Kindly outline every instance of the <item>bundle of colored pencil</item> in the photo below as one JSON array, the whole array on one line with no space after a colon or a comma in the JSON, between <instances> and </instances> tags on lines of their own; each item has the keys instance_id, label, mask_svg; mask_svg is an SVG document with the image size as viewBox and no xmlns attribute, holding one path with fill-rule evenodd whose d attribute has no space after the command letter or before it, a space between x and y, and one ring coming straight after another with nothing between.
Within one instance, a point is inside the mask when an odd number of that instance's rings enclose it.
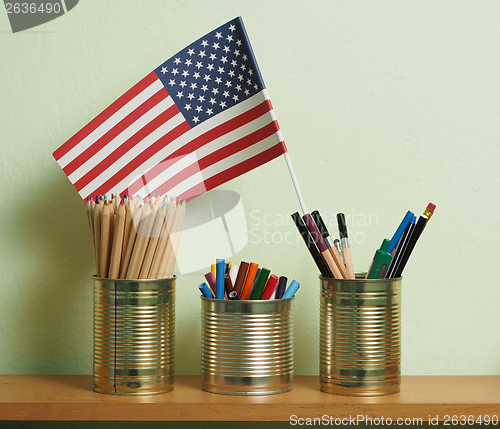
<instances>
[{"instance_id":1,"label":"bundle of colored pencil","mask_svg":"<svg viewBox=\"0 0 500 429\"><path fill-rule=\"evenodd\" d=\"M96 277L115 279L154 279L171 278L175 267L176 255L180 239L180 234L186 211L186 203L182 201L178 203L174 200L167 202L166 197L158 198L152 197L144 200L139 197L113 197L109 200L105 197L87 200L87 211L94 252Z\"/></svg>"}]
</instances>

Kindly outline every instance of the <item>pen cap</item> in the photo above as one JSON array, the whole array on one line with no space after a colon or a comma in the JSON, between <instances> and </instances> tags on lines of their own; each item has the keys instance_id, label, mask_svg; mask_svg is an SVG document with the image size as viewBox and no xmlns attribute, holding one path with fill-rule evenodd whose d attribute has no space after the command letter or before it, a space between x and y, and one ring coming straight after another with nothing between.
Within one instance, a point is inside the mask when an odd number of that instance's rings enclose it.
<instances>
[{"instance_id":1,"label":"pen cap","mask_svg":"<svg viewBox=\"0 0 500 429\"><path fill-rule=\"evenodd\" d=\"M347 228L346 224L345 217L344 213L338 213L337 216L337 220L339 231L340 238L348 238Z\"/></svg>"},{"instance_id":2,"label":"pen cap","mask_svg":"<svg viewBox=\"0 0 500 429\"><path fill-rule=\"evenodd\" d=\"M380 248L375 252L374 261L378 262L385 265L389 265L391 261L392 257L392 255L387 252L388 249L390 244L390 240L386 239L384 239L382 244Z\"/></svg>"}]
</instances>

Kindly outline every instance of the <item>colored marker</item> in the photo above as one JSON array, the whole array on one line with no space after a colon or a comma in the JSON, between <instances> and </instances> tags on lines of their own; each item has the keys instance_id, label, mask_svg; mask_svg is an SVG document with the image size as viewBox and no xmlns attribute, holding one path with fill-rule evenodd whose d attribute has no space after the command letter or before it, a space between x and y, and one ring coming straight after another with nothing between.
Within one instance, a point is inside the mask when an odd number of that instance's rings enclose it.
<instances>
[{"instance_id":1,"label":"colored marker","mask_svg":"<svg viewBox=\"0 0 500 429\"><path fill-rule=\"evenodd\" d=\"M376 250L372 263L370 267L366 276L366 279L379 279L381 276L384 268L388 267L392 259L392 255L387 252L390 244L390 240L384 239L382 244L380 248Z\"/></svg>"},{"instance_id":2,"label":"colored marker","mask_svg":"<svg viewBox=\"0 0 500 429\"><path fill-rule=\"evenodd\" d=\"M243 288L242 293L239 293L241 300L248 300L251 292L254 279L257 272L258 266L258 264L251 262L248 271L245 282Z\"/></svg>"},{"instance_id":3,"label":"colored marker","mask_svg":"<svg viewBox=\"0 0 500 429\"><path fill-rule=\"evenodd\" d=\"M228 297L229 300L240 300L240 298L238 294L234 289L232 292L231 291Z\"/></svg>"},{"instance_id":4,"label":"colored marker","mask_svg":"<svg viewBox=\"0 0 500 429\"><path fill-rule=\"evenodd\" d=\"M204 297L209 298L214 298L212 291L206 283L203 283L198 286L200 291Z\"/></svg>"},{"instance_id":5,"label":"colored marker","mask_svg":"<svg viewBox=\"0 0 500 429\"><path fill-rule=\"evenodd\" d=\"M305 224L297 211L291 216L311 255L313 258L322 276L328 278L332 278L333 275L320 253Z\"/></svg>"},{"instance_id":6,"label":"colored marker","mask_svg":"<svg viewBox=\"0 0 500 429\"><path fill-rule=\"evenodd\" d=\"M233 285L235 285L239 269L239 266L233 263L232 264L230 263L229 271L229 275L231 279Z\"/></svg>"},{"instance_id":7,"label":"colored marker","mask_svg":"<svg viewBox=\"0 0 500 429\"><path fill-rule=\"evenodd\" d=\"M225 292L226 296L229 296L230 292L232 292L233 288L233 285L230 277L229 274L225 274L224 281Z\"/></svg>"},{"instance_id":8,"label":"colored marker","mask_svg":"<svg viewBox=\"0 0 500 429\"><path fill-rule=\"evenodd\" d=\"M204 275L209 285L214 292L216 289L216 279L214 274L211 271Z\"/></svg>"},{"instance_id":9,"label":"colored marker","mask_svg":"<svg viewBox=\"0 0 500 429\"><path fill-rule=\"evenodd\" d=\"M269 300L276 289L278 284L278 278L275 274L271 274L266 284L263 292L260 299L263 300Z\"/></svg>"},{"instance_id":10,"label":"colored marker","mask_svg":"<svg viewBox=\"0 0 500 429\"><path fill-rule=\"evenodd\" d=\"M421 214L417 222L414 230L409 239L408 245L405 250L400 263L395 273L394 277L396 278L401 276L407 262L426 224L428 220L428 216Z\"/></svg>"},{"instance_id":11,"label":"colored marker","mask_svg":"<svg viewBox=\"0 0 500 429\"><path fill-rule=\"evenodd\" d=\"M241 260L237 275L233 290L237 292L239 296L241 296L248 271L250 264L246 262L242 261Z\"/></svg>"},{"instance_id":12,"label":"colored marker","mask_svg":"<svg viewBox=\"0 0 500 429\"><path fill-rule=\"evenodd\" d=\"M397 229L392 238L390 244L388 251L388 253L392 254L404 232L410 223L411 220L414 215L411 211L408 211Z\"/></svg>"},{"instance_id":13,"label":"colored marker","mask_svg":"<svg viewBox=\"0 0 500 429\"><path fill-rule=\"evenodd\" d=\"M266 268L262 268L259 276L255 284L251 294L250 297L251 300L257 300L261 299L264 289L265 286L270 274L270 270Z\"/></svg>"},{"instance_id":14,"label":"colored marker","mask_svg":"<svg viewBox=\"0 0 500 429\"><path fill-rule=\"evenodd\" d=\"M276 290L275 299L281 299L286 289L287 279L288 278L284 276L280 276L282 277L279 277L279 282L278 286Z\"/></svg>"},{"instance_id":15,"label":"colored marker","mask_svg":"<svg viewBox=\"0 0 500 429\"><path fill-rule=\"evenodd\" d=\"M225 260L223 259L216 259L216 289L215 291L216 299L224 299L224 287L225 265Z\"/></svg>"},{"instance_id":16,"label":"colored marker","mask_svg":"<svg viewBox=\"0 0 500 429\"><path fill-rule=\"evenodd\" d=\"M346 278L354 279L355 277L354 269L353 264L352 257L348 235L347 227L344 213L337 213L337 220L342 247L342 251L348 275Z\"/></svg>"},{"instance_id":17,"label":"colored marker","mask_svg":"<svg viewBox=\"0 0 500 429\"><path fill-rule=\"evenodd\" d=\"M295 280L293 280L290 284L290 285L283 295L282 299L286 299L291 298L293 297L300 286L300 284Z\"/></svg>"}]
</instances>

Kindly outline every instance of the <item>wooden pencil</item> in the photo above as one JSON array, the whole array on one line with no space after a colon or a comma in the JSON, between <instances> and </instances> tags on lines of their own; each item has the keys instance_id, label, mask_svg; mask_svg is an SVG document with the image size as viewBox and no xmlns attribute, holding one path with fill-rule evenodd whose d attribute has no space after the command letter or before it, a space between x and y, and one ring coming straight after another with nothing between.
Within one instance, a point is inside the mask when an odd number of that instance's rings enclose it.
<instances>
[{"instance_id":1,"label":"wooden pencil","mask_svg":"<svg viewBox=\"0 0 500 429\"><path fill-rule=\"evenodd\" d=\"M176 214L174 223L173 228L172 241L172 246L171 253L169 256L166 272L167 276L166 278L170 278L173 277L173 273L175 266L176 261L176 257L181 236L182 227L184 220L186 212L186 202L180 202L176 209Z\"/></svg>"},{"instance_id":2,"label":"wooden pencil","mask_svg":"<svg viewBox=\"0 0 500 429\"><path fill-rule=\"evenodd\" d=\"M96 204L94 208L94 238L96 254L95 256L96 276L101 278L100 263L100 254L101 232L101 223L102 209L100 204Z\"/></svg>"},{"instance_id":3,"label":"wooden pencil","mask_svg":"<svg viewBox=\"0 0 500 429\"><path fill-rule=\"evenodd\" d=\"M131 227L126 250L125 256L122 260L122 264L120 270L120 278L125 279L129 265L135 242L137 236L137 232L142 214L142 206L140 203L136 209L135 209L133 214Z\"/></svg>"},{"instance_id":4,"label":"wooden pencil","mask_svg":"<svg viewBox=\"0 0 500 429\"><path fill-rule=\"evenodd\" d=\"M151 268L154 255L157 250L158 241L162 232L164 219L163 212L160 206L156 211L156 215L150 238L148 244L142 265L139 275L139 278L143 279L147 279ZM158 200L156 200L155 205L156 203Z\"/></svg>"},{"instance_id":5,"label":"wooden pencil","mask_svg":"<svg viewBox=\"0 0 500 429\"><path fill-rule=\"evenodd\" d=\"M124 203L126 215L125 214L124 233L122 248L121 262L120 269L120 274L124 262L128 244L130 236L130 231L133 225L133 216L135 208L134 202L128 199L124 199Z\"/></svg>"},{"instance_id":6,"label":"wooden pencil","mask_svg":"<svg viewBox=\"0 0 500 429\"><path fill-rule=\"evenodd\" d=\"M163 231L160 237L150 271L147 278L153 279L164 278L160 273L165 271L168 258L168 249L170 246L169 230L170 231L175 214L175 203L168 203L166 207L161 209L164 213L164 220Z\"/></svg>"},{"instance_id":7,"label":"wooden pencil","mask_svg":"<svg viewBox=\"0 0 500 429\"><path fill-rule=\"evenodd\" d=\"M110 225L111 219L110 221L111 213L107 199L104 203L104 207L102 212L101 227L100 255L100 274L103 278L107 276L109 267L109 263Z\"/></svg>"},{"instance_id":8,"label":"wooden pencil","mask_svg":"<svg viewBox=\"0 0 500 429\"><path fill-rule=\"evenodd\" d=\"M143 210L132 254L127 272L126 279L138 279L149 239L154 222L156 212L154 215L150 204L146 204Z\"/></svg>"},{"instance_id":9,"label":"wooden pencil","mask_svg":"<svg viewBox=\"0 0 500 429\"><path fill-rule=\"evenodd\" d=\"M126 213L123 201L117 211L116 220L114 231L112 246L111 256L109 266L109 273L108 278L113 279L118 279L120 272L120 266L122 251L122 246L123 242L125 221Z\"/></svg>"}]
</instances>

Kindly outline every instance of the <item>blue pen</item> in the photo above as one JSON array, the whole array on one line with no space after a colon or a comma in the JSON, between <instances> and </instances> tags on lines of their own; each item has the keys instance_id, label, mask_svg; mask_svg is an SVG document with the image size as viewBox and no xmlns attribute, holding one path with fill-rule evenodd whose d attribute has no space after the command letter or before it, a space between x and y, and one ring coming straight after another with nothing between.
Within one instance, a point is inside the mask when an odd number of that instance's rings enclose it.
<instances>
[{"instance_id":1,"label":"blue pen","mask_svg":"<svg viewBox=\"0 0 500 429\"><path fill-rule=\"evenodd\" d=\"M213 298L213 294L210 288L206 283L203 283L198 286L198 287L203 296L207 298Z\"/></svg>"},{"instance_id":2,"label":"blue pen","mask_svg":"<svg viewBox=\"0 0 500 429\"><path fill-rule=\"evenodd\" d=\"M392 253L400 239L402 235L408 226L411 220L414 215L411 211L408 211L405 216L401 223L394 234L391 240L389 247L387 251L388 253L392 254Z\"/></svg>"},{"instance_id":3,"label":"blue pen","mask_svg":"<svg viewBox=\"0 0 500 429\"><path fill-rule=\"evenodd\" d=\"M295 280L293 280L285 292L281 299L293 298L291 297L293 297L300 286L300 284Z\"/></svg>"},{"instance_id":4,"label":"blue pen","mask_svg":"<svg viewBox=\"0 0 500 429\"><path fill-rule=\"evenodd\" d=\"M216 288L215 295L216 299L220 299L223 300L224 298L225 286L224 288L225 276L225 260L223 259L216 259Z\"/></svg>"}]
</instances>

